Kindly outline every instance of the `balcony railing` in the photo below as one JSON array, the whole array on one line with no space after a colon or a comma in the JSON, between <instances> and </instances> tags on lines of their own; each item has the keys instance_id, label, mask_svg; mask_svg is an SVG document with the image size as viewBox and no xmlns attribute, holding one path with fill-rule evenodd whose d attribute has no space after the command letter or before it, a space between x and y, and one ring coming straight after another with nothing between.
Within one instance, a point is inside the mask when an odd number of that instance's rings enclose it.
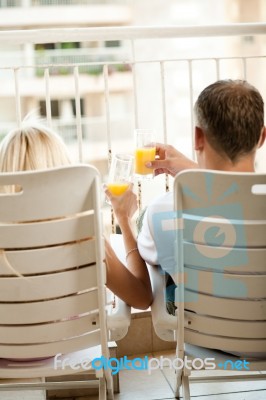
<instances>
[{"instance_id":1,"label":"balcony railing","mask_svg":"<svg viewBox=\"0 0 266 400\"><path fill-rule=\"evenodd\" d=\"M97 2L94 0L0 0L0 7L22 7L43 6L51 6L64 5L62 6L69 5L85 5L94 4ZM100 4L124 4L127 2L124 0L98 0L97 3Z\"/></svg>"},{"instance_id":2,"label":"balcony railing","mask_svg":"<svg viewBox=\"0 0 266 400\"><path fill-rule=\"evenodd\" d=\"M95 62L88 59L79 60L54 58L44 60L42 65L37 65L44 70L43 77L36 81L32 81L32 73L25 75L26 71L36 71L35 62L13 66L9 64L0 68L0 78L5 75L5 82L1 82L0 99L2 112L9 103L8 122L20 125L29 104L34 104L34 96L45 101L45 117L48 124L60 131L65 138L71 131L71 149L77 149L79 161L92 162L91 154L105 154L105 159L110 161L113 152L129 150L133 145L133 127L151 127L157 131L157 141L174 144L188 155L193 156L193 104L200 91L209 84L218 79L246 79L256 86L266 99L266 39L266 24L234 24L230 25L173 27L144 27L60 29L17 31L0 31L0 46L31 46L42 43L125 41L130 51L127 57L114 60L110 57L104 60ZM51 104L56 98L55 85L59 85L58 99L74 99L75 111L67 121L60 114L54 117ZM171 182L158 177L155 184L150 182L139 187L140 203L145 204L164 187L171 187ZM82 75L82 68L91 68L97 64L101 69L100 74L93 80L86 81ZM61 67L68 68L68 80L55 80L51 70ZM119 75L115 81L110 71L122 64L128 71L126 79L127 83ZM258 170L265 170L265 154L258 157ZM12 95L2 91L7 83L12 90ZM85 101L87 109L82 111L81 100ZM15 111L13 118L10 111L12 104ZM1 117L2 125L6 118L4 113ZM77 139L72 140L74 131Z\"/></svg>"}]
</instances>

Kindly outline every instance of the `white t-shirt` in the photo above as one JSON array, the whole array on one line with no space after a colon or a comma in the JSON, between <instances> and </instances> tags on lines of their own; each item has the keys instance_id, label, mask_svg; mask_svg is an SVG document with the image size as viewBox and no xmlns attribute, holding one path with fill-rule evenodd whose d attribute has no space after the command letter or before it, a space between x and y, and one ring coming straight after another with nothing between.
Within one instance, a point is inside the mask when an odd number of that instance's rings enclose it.
<instances>
[{"instance_id":1,"label":"white t-shirt","mask_svg":"<svg viewBox=\"0 0 266 400\"><path fill-rule=\"evenodd\" d=\"M148 207L143 218L143 222L141 230L138 236L138 249L143 259L150 265L156 265L160 264L164 270L168 272L167 261L172 265L174 261L174 232L172 228L173 226L173 192L168 192L156 197Z\"/></svg>"}]
</instances>

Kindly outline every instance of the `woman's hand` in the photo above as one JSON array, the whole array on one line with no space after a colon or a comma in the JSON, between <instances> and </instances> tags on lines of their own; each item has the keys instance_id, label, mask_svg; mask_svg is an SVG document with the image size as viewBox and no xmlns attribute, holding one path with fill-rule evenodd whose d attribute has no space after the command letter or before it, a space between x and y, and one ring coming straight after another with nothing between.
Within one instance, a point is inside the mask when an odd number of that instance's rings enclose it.
<instances>
[{"instance_id":1,"label":"woman's hand","mask_svg":"<svg viewBox=\"0 0 266 400\"><path fill-rule=\"evenodd\" d=\"M105 187L105 193L108 198L110 201L119 224L120 224L120 222L126 219L131 221L131 219L135 213L138 207L137 202L137 197L135 193L134 194L132 190L133 188L133 184L130 184L129 188L121 195L114 195L110 192L106 186Z\"/></svg>"}]
</instances>

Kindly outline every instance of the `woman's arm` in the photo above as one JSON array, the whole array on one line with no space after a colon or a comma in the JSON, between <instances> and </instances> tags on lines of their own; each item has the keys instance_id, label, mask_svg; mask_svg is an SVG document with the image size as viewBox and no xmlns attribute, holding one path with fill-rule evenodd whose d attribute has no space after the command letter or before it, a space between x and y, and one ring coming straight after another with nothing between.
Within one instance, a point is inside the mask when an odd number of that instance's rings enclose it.
<instances>
[{"instance_id":1,"label":"woman's arm","mask_svg":"<svg viewBox=\"0 0 266 400\"><path fill-rule=\"evenodd\" d=\"M136 196L132 191L132 186L123 195L117 196L112 195L106 188L105 192L112 204L112 206L122 233L125 247L127 263L127 267L123 265L117 257L108 241L106 239L106 253L107 275L107 285L110 290L132 307L143 309L148 308L152 301L152 290L148 271L145 262L141 257L137 248L137 243L131 221L132 217L137 209L137 201Z\"/></svg>"}]
</instances>

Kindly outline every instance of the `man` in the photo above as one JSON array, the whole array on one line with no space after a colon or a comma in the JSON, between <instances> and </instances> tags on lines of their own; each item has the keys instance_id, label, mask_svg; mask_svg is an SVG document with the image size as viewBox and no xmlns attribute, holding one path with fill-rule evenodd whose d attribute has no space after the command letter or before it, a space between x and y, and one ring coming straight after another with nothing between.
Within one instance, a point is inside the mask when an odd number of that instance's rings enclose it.
<instances>
[{"instance_id":1,"label":"man","mask_svg":"<svg viewBox=\"0 0 266 400\"><path fill-rule=\"evenodd\" d=\"M156 152L159 159L145 165L154 170L154 174L168 173L174 177L178 172L187 169L198 168L237 172L255 172L255 157L257 149L264 143L266 132L264 125L264 105L263 100L258 90L245 81L237 80L220 80L205 88L200 94L194 107L195 117L195 135L194 139L197 163L189 159L170 145L157 144ZM138 237L138 246L140 254L145 261L152 265L160 264L158 253L158 243L160 243L160 232L154 230L153 219L154 214L173 210L173 193L166 193L156 198L148 207L144 217L141 231ZM170 242L167 250L170 259L174 259L174 247Z\"/></svg>"}]
</instances>

